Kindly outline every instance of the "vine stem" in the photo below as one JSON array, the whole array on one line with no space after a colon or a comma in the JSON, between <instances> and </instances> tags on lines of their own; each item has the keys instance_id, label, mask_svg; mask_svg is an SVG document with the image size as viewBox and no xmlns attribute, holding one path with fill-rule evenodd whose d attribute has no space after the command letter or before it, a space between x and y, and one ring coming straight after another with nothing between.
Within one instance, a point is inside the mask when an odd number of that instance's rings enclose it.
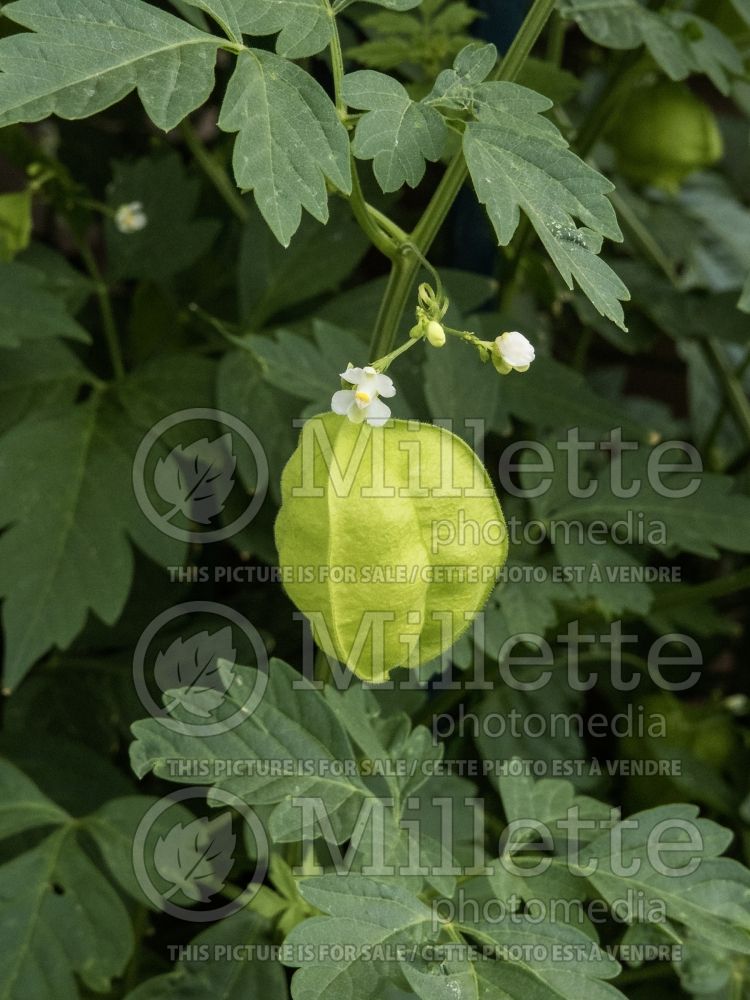
<instances>
[{"instance_id":1,"label":"vine stem","mask_svg":"<svg viewBox=\"0 0 750 1000\"><path fill-rule=\"evenodd\" d=\"M705 357L721 384L724 392L725 405L730 409L734 416L736 424L743 435L747 443L750 444L750 406L741 381L728 361L724 351L714 338L709 338L700 344Z\"/></svg>"},{"instance_id":2,"label":"vine stem","mask_svg":"<svg viewBox=\"0 0 750 1000\"><path fill-rule=\"evenodd\" d=\"M702 451L708 456L715 443L727 412L727 401L725 396L722 400L711 426L707 434ZM740 385L750 363L750 349L748 349L743 360L734 370L734 377Z\"/></svg>"},{"instance_id":3,"label":"vine stem","mask_svg":"<svg viewBox=\"0 0 750 1000\"><path fill-rule=\"evenodd\" d=\"M429 250L450 209L467 177L468 171L462 152L458 151L452 159L421 218L411 235L410 241L418 253L411 252L407 244L393 260L391 272L374 330L370 348L370 356L375 358L388 354L391 349L415 279L423 257ZM535 0L529 12L507 53L491 76L492 80L509 82L516 79L555 7L555 0Z\"/></svg>"},{"instance_id":4,"label":"vine stem","mask_svg":"<svg viewBox=\"0 0 750 1000\"><path fill-rule=\"evenodd\" d=\"M225 171L212 154L207 150L191 122L186 117L180 125L180 130L186 145L196 161L238 220L243 223L247 223L249 216L247 206L238 192L237 188Z\"/></svg>"},{"instance_id":5,"label":"vine stem","mask_svg":"<svg viewBox=\"0 0 750 1000\"><path fill-rule=\"evenodd\" d=\"M113 370L116 380L121 378L126 374L113 310L108 287L96 260L95 256L84 236L83 236L77 241L80 254L94 284L95 292L98 301L102 324Z\"/></svg>"},{"instance_id":6,"label":"vine stem","mask_svg":"<svg viewBox=\"0 0 750 1000\"><path fill-rule=\"evenodd\" d=\"M355 158L352 154L350 158L352 181L352 190L348 198L354 217L373 245L392 261L398 251L399 243L407 239L406 234L394 223L367 203L363 194ZM331 40L329 45L335 104L337 113L342 122L346 123L348 119L348 107L343 96L343 82L345 71L340 37L335 14L344 7L328 2L328 12L331 22Z\"/></svg>"}]
</instances>

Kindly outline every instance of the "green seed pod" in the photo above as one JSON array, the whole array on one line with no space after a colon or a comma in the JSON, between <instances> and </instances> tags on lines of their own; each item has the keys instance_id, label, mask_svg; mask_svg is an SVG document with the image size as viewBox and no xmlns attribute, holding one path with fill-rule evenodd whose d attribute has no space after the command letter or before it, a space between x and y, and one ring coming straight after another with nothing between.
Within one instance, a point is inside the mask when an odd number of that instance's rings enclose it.
<instances>
[{"instance_id":1,"label":"green seed pod","mask_svg":"<svg viewBox=\"0 0 750 1000\"><path fill-rule=\"evenodd\" d=\"M502 511L483 465L465 442L441 427L396 419L381 427L355 424L332 413L309 419L282 476L282 503L275 529L281 569L289 597L310 620L317 644L364 680L380 684L397 665L413 668L434 658L453 644L486 602L507 556L508 542Z\"/></svg>"},{"instance_id":2,"label":"green seed pod","mask_svg":"<svg viewBox=\"0 0 750 1000\"><path fill-rule=\"evenodd\" d=\"M616 150L618 168L628 177L637 182L656 186L675 193L686 177L693 172L713 164L723 156L723 141L715 118L709 107L695 96L684 84L663 82L655 86L637 88L630 94L607 136Z\"/></svg>"}]
</instances>

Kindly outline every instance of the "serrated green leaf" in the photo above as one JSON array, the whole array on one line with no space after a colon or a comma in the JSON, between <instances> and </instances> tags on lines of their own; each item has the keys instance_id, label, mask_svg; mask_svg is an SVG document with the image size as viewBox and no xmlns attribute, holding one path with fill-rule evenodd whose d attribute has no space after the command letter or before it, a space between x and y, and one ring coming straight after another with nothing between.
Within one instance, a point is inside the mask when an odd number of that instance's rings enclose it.
<instances>
[{"instance_id":1,"label":"serrated green leaf","mask_svg":"<svg viewBox=\"0 0 750 1000\"><path fill-rule=\"evenodd\" d=\"M316 1000L325 996L337 1000L352 996L360 982L360 989L370 987L383 978L387 963L367 960L367 948L384 948L422 942L434 936L432 911L413 894L400 886L355 874L327 875L301 881L298 888L305 899L329 916L309 918L292 930L285 943L292 951L285 959L286 964L299 967L293 981L294 1000ZM322 946L336 943L349 944L349 954L338 962L326 958ZM320 956L308 961L293 952L299 948L320 951Z\"/></svg>"},{"instance_id":2,"label":"serrated green leaf","mask_svg":"<svg viewBox=\"0 0 750 1000\"><path fill-rule=\"evenodd\" d=\"M750 872L735 861L717 857L726 849L732 838L732 833L709 820L698 818L699 810L694 806L680 804L663 806L636 814L616 827L615 836L609 831L582 850L579 865L582 869L590 863L597 865L595 871L586 877L610 904L626 888L642 892L644 898L662 903L669 918L687 926L701 939L711 944L750 955ZM664 845L664 850L657 853L656 844ZM669 852L669 845L676 845L676 852Z\"/></svg>"},{"instance_id":3,"label":"serrated green leaf","mask_svg":"<svg viewBox=\"0 0 750 1000\"><path fill-rule=\"evenodd\" d=\"M255 209L243 229L237 266L237 279L241 318L249 329L258 330L264 327L270 318L336 289L354 271L369 248L369 244L342 198L331 202L331 216L325 227L304 215L300 227L288 248L281 248Z\"/></svg>"},{"instance_id":4,"label":"serrated green leaf","mask_svg":"<svg viewBox=\"0 0 750 1000\"><path fill-rule=\"evenodd\" d=\"M416 963L402 962L401 969L414 994L424 1000L478 1000L478 980L468 960L463 961L437 962L431 967L424 963L424 967Z\"/></svg>"},{"instance_id":5,"label":"serrated green leaf","mask_svg":"<svg viewBox=\"0 0 750 1000\"><path fill-rule=\"evenodd\" d=\"M606 196L614 186L570 150L553 124L539 114L551 106L546 98L515 84L497 82L475 86L476 120L467 124L462 145L478 199L486 206L500 245L508 245L518 225L521 208L529 218L548 253L571 289L574 277L599 312L623 327L624 319L620 301L629 299L627 289L615 272L598 257L603 237L619 240L621 236L612 205ZM574 220L578 217L585 225L579 230Z\"/></svg>"},{"instance_id":6,"label":"serrated green leaf","mask_svg":"<svg viewBox=\"0 0 750 1000\"><path fill-rule=\"evenodd\" d=\"M12 35L0 41L1 96L0 101L0 125L40 120L52 114L71 119L86 117L111 106L136 88L148 115L160 129L168 131L209 98L214 82L214 62L221 40L195 28L184 21L139 0L21 0L3 7L3 14L31 31Z\"/></svg>"},{"instance_id":7,"label":"serrated green leaf","mask_svg":"<svg viewBox=\"0 0 750 1000\"><path fill-rule=\"evenodd\" d=\"M284 330L277 331L276 337L252 335L245 339L245 345L259 362L265 379L270 385L310 402L309 412L316 413L329 408L336 375L345 369L348 362L359 364L367 348L364 342L349 332L322 321L314 321L312 339Z\"/></svg>"},{"instance_id":8,"label":"serrated green leaf","mask_svg":"<svg viewBox=\"0 0 750 1000\"><path fill-rule=\"evenodd\" d=\"M168 764L176 759L267 761L276 760L289 763L318 762L319 767L303 773L279 777L261 768L258 773L224 777L217 771L212 784L235 793L251 804L275 806L269 823L274 840L288 842L301 838L301 809L292 803L292 796L322 799L340 842L348 838L363 800L371 794L357 775L339 773L333 762L354 759L350 740L319 691L283 661L273 659L268 670L268 685L257 707L235 729L203 740L164 728L156 719L139 721L132 726L136 741L131 748L131 763L140 777L150 770L171 780L185 781ZM223 702L209 710L212 722L231 716L248 701L248 693L263 681L256 669L235 666ZM194 717L188 710L199 693L188 691L170 709L171 716L181 721L194 721Z\"/></svg>"},{"instance_id":9,"label":"serrated green leaf","mask_svg":"<svg viewBox=\"0 0 750 1000\"><path fill-rule=\"evenodd\" d=\"M266 922L251 910L245 909L233 914L196 936L191 942L197 955L206 952L210 957L206 960L188 957L180 959L173 971L147 980L127 994L126 1000L185 1000L211 996L223 1000L246 1000L250 997L266 997L270 1000L286 1000L288 993L286 978L282 966L272 957L247 957L248 949L255 945L261 945L270 953L270 939Z\"/></svg>"},{"instance_id":10,"label":"serrated green leaf","mask_svg":"<svg viewBox=\"0 0 750 1000\"><path fill-rule=\"evenodd\" d=\"M62 300L70 313L76 316L94 290L94 284L89 277L72 266L67 257L43 244L34 242L19 257L18 262L33 268L44 276L48 290Z\"/></svg>"},{"instance_id":11,"label":"serrated green leaf","mask_svg":"<svg viewBox=\"0 0 750 1000\"><path fill-rule=\"evenodd\" d=\"M737 552L750 552L750 498L733 491L734 482L730 477L710 473L680 472L661 472L658 478L648 473L647 458L632 451L622 453L622 483L630 484L640 479L637 496L637 510L644 523L645 538L653 545L665 551L677 549L715 558L719 548ZM559 502L547 515L562 521L580 518L586 523L600 519L609 524L632 515L634 498L616 495L628 491L616 490L613 477L603 476L591 498ZM671 491L684 491L682 496L669 495L661 486ZM674 456L669 456L664 461L673 460Z\"/></svg>"},{"instance_id":12,"label":"serrated green leaf","mask_svg":"<svg viewBox=\"0 0 750 1000\"><path fill-rule=\"evenodd\" d=\"M144 891L134 869L133 851L136 832L147 811L161 800L151 796L133 795L112 798L97 810L80 821L81 827L95 842L114 881L136 902L153 910L159 910L154 902ZM173 803L169 808L149 820L148 841L143 844L142 860L153 885L159 885L159 875L154 866L156 848L159 841L164 841L170 834L177 823L186 828L196 817L181 803ZM196 901L181 894L170 895L171 902L181 906L191 906Z\"/></svg>"},{"instance_id":13,"label":"serrated green leaf","mask_svg":"<svg viewBox=\"0 0 750 1000\"><path fill-rule=\"evenodd\" d=\"M541 427L553 425L557 428L581 426L604 430L621 427L636 440L644 441L648 432L632 421L622 407L591 389L579 373L549 357L538 357L527 372L502 382L503 405L515 416Z\"/></svg>"},{"instance_id":14,"label":"serrated green leaf","mask_svg":"<svg viewBox=\"0 0 750 1000\"><path fill-rule=\"evenodd\" d=\"M34 661L52 646L67 647L83 627L90 609L108 624L114 622L122 611L131 583L133 567L132 538L156 558L180 564L185 547L162 534L145 519L132 494L132 460L140 435L128 426L115 406L97 395L83 405L49 417L42 414L20 424L0 439L0 477L14 488L5 488L0 506L0 522L8 528L0 538L0 591L5 597L3 612L6 641L5 684L12 689Z\"/></svg>"},{"instance_id":15,"label":"serrated green leaf","mask_svg":"<svg viewBox=\"0 0 750 1000\"><path fill-rule=\"evenodd\" d=\"M612 985L588 978L584 972L572 972L565 969L538 970L507 963L494 963L484 962L477 965L482 1000L583 1000L624 1000L624 995ZM580 941L580 946L585 952L586 944Z\"/></svg>"},{"instance_id":16,"label":"serrated green leaf","mask_svg":"<svg viewBox=\"0 0 750 1000\"><path fill-rule=\"evenodd\" d=\"M334 24L331 7L327 0L250 0L244 7L242 14L242 29L248 34L255 35L278 34L275 47L278 54L289 59L297 59L316 54L328 46L331 40Z\"/></svg>"},{"instance_id":17,"label":"serrated green leaf","mask_svg":"<svg viewBox=\"0 0 750 1000\"><path fill-rule=\"evenodd\" d=\"M255 433L260 441L267 460L269 485L275 501L280 503L280 479L283 468L294 450L297 434L293 421L299 416L299 404L284 392L274 388L265 381L260 364L249 351L233 351L226 354L220 363L217 375L217 403L220 408L238 418ZM238 457L238 467L244 483L252 491L258 487L258 469L255 461L251 461L246 451L241 450Z\"/></svg>"},{"instance_id":18,"label":"serrated green leaf","mask_svg":"<svg viewBox=\"0 0 750 1000\"><path fill-rule=\"evenodd\" d=\"M690 72L692 62L686 40L660 14L648 9L638 0L558 0L557 8L563 17L573 20L591 40L601 45L616 49L633 49L644 43L655 60L671 78L677 80L684 79Z\"/></svg>"},{"instance_id":19,"label":"serrated green leaf","mask_svg":"<svg viewBox=\"0 0 750 1000\"><path fill-rule=\"evenodd\" d=\"M639 0L558 0L558 9L563 17L574 20L589 38L601 45L617 49L632 49L644 44L659 66L674 80L683 80L692 72L705 73L723 94L730 93L732 78L744 74L742 58L734 44L721 30L709 21L690 12L665 10L660 12L650 10Z\"/></svg>"},{"instance_id":20,"label":"serrated green leaf","mask_svg":"<svg viewBox=\"0 0 750 1000\"><path fill-rule=\"evenodd\" d=\"M494 45L475 42L468 45L458 53L451 68L442 71L437 78L427 100L460 108L470 109L474 96L474 87L483 82L493 69L497 59L497 51Z\"/></svg>"},{"instance_id":21,"label":"serrated green leaf","mask_svg":"<svg viewBox=\"0 0 750 1000\"><path fill-rule=\"evenodd\" d=\"M208 250L219 229L219 221L194 217L200 193L200 183L197 177L190 177L176 152L161 157L147 157L131 162L114 164L111 184L108 188L108 203L114 212L120 205L136 202L141 204L147 219L145 229L125 234L118 230L112 218L108 218L105 227L109 266L114 279L130 278L163 281L191 265Z\"/></svg>"},{"instance_id":22,"label":"serrated green leaf","mask_svg":"<svg viewBox=\"0 0 750 1000\"><path fill-rule=\"evenodd\" d=\"M66 824L71 816L43 794L30 778L8 760L0 757L0 839L14 834L41 826Z\"/></svg>"},{"instance_id":23,"label":"serrated green leaf","mask_svg":"<svg viewBox=\"0 0 750 1000\"><path fill-rule=\"evenodd\" d=\"M61 299L50 291L47 278L33 267L17 262L0 264L0 347L16 347L22 343L55 337L65 338L85 342L90 340L88 333L69 315Z\"/></svg>"},{"instance_id":24,"label":"serrated green leaf","mask_svg":"<svg viewBox=\"0 0 750 1000\"><path fill-rule=\"evenodd\" d=\"M578 817L587 825L575 833L583 843L594 838L607 823L611 816L611 807L587 796L578 795L570 782L557 779L544 779L537 781L523 773L522 767L515 773L511 763L510 771L499 779L499 789L506 817L509 823L517 821L540 821L555 835L567 838L564 825L558 829L559 821L567 821L570 809L575 809ZM508 838L506 850L510 853L522 846L526 839L536 839L537 831L527 828L522 828L515 833L515 838Z\"/></svg>"},{"instance_id":25,"label":"serrated green leaf","mask_svg":"<svg viewBox=\"0 0 750 1000\"><path fill-rule=\"evenodd\" d=\"M476 741L483 757L500 768L506 761L515 756L524 761L539 762L544 774L553 774L561 762L585 761L588 751L576 727L560 728L555 726L554 719L562 712L574 719L582 709L580 693L572 692L564 672L555 670L545 679L544 670L531 668L525 675L525 680L539 685L533 690L515 690L512 686L500 685L482 701L478 709L479 731ZM542 738L528 734L522 728L514 730L508 725L500 732L495 724L496 720L510 718L514 716L520 720L532 716L544 720L545 732ZM570 780L579 791L586 791L593 786L595 777L574 765L570 772ZM492 775L492 784L497 787L504 777L503 772Z\"/></svg>"},{"instance_id":26,"label":"serrated green leaf","mask_svg":"<svg viewBox=\"0 0 750 1000\"><path fill-rule=\"evenodd\" d=\"M647 614L655 596L650 586L642 577L644 568L625 547L608 543L598 544L589 538L576 538L572 536L566 539L555 538L555 551L561 566L570 570L569 585L579 600L594 600L607 616L617 616L628 610L641 615Z\"/></svg>"},{"instance_id":27,"label":"serrated green leaf","mask_svg":"<svg viewBox=\"0 0 750 1000\"><path fill-rule=\"evenodd\" d=\"M415 188L425 175L425 160L436 161L444 151L448 132L442 118L436 110L425 103L413 101L403 86L395 78L370 70L360 70L344 77L343 94L348 104L366 111L357 124L352 150L359 159L372 159L375 175L383 191L390 192L397 190L405 183Z\"/></svg>"},{"instance_id":28,"label":"serrated green leaf","mask_svg":"<svg viewBox=\"0 0 750 1000\"><path fill-rule=\"evenodd\" d=\"M116 893L77 843L70 827L62 827L35 848L0 866L0 931L6 958L0 966L0 995L7 1000L26 1000L31 995L37 1000L78 1000L80 994L74 973L78 975L89 990L108 993L113 977L121 975L133 948L133 934L127 912Z\"/></svg>"},{"instance_id":29,"label":"serrated green leaf","mask_svg":"<svg viewBox=\"0 0 750 1000\"><path fill-rule=\"evenodd\" d=\"M73 403L79 387L87 382L90 376L75 354L64 344L54 338L27 343L22 349L0 349L0 434L19 422L31 411L38 412L52 411Z\"/></svg>"},{"instance_id":30,"label":"serrated green leaf","mask_svg":"<svg viewBox=\"0 0 750 1000\"><path fill-rule=\"evenodd\" d=\"M276 53L290 59L298 59L317 54L330 44L334 27L334 2L327 0L246 0L240 18L243 32L253 35L262 35L279 33L276 42ZM418 5L422 0L367 0L367 2L402 12Z\"/></svg>"},{"instance_id":31,"label":"serrated green leaf","mask_svg":"<svg viewBox=\"0 0 750 1000\"><path fill-rule=\"evenodd\" d=\"M677 11L667 12L666 17L673 25L688 47L691 59L691 68L693 72L705 73L721 93L730 95L732 79L744 75L744 66L742 56L732 41L718 28L709 21L693 14Z\"/></svg>"},{"instance_id":32,"label":"serrated green leaf","mask_svg":"<svg viewBox=\"0 0 750 1000\"><path fill-rule=\"evenodd\" d=\"M183 2L199 9L209 14L231 40L242 45L242 29L239 18L242 10L242 4L239 4L239 11L237 0L183 0Z\"/></svg>"},{"instance_id":33,"label":"serrated green leaf","mask_svg":"<svg viewBox=\"0 0 750 1000\"><path fill-rule=\"evenodd\" d=\"M226 131L239 133L235 143L233 162L237 183L244 190L253 190L261 213L281 244L287 246L300 224L302 207L322 223L328 220L327 178L348 195L351 189L348 136L332 102L320 85L300 67L274 54L254 49L246 49L238 56L236 68L229 82L219 118L219 127Z\"/></svg>"}]
</instances>

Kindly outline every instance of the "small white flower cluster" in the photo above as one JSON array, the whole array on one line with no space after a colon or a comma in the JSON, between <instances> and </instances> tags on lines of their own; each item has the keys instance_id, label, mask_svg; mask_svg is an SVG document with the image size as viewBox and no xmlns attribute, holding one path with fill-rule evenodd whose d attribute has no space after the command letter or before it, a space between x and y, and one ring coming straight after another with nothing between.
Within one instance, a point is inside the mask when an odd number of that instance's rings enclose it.
<instances>
[{"instance_id":1,"label":"small white flower cluster","mask_svg":"<svg viewBox=\"0 0 750 1000\"><path fill-rule=\"evenodd\" d=\"M351 367L341 374L341 378L353 385L355 389L343 389L334 393L331 402L332 412L347 416L352 423L361 423L365 421L371 426L383 426L391 416L391 410L379 397L391 398L397 393L392 380L387 376L376 371L373 367L368 366L363 368Z\"/></svg>"},{"instance_id":2,"label":"small white flower cluster","mask_svg":"<svg viewBox=\"0 0 750 1000\"><path fill-rule=\"evenodd\" d=\"M374 427L383 426L390 418L392 412L380 397L390 398L396 395L396 389L390 377L377 371L374 366L361 367L350 367L339 376L355 388L342 389L334 393L331 400L331 407L334 413L345 416L352 422L358 424L365 422ZM480 347L485 361L489 355L496 370L501 374L527 371L535 358L535 348L524 335L517 331L504 332L492 342L479 341L474 336L471 341ZM437 321L427 321L425 331L419 330L419 336L434 334L437 341L437 331L430 331L430 326L440 327L440 332L445 336L441 326Z\"/></svg>"},{"instance_id":3,"label":"small white flower cluster","mask_svg":"<svg viewBox=\"0 0 750 1000\"><path fill-rule=\"evenodd\" d=\"M142 202L138 201L122 204L116 210L114 216L114 223L119 232L125 234L131 234L143 230L148 223L148 218L144 210Z\"/></svg>"}]
</instances>

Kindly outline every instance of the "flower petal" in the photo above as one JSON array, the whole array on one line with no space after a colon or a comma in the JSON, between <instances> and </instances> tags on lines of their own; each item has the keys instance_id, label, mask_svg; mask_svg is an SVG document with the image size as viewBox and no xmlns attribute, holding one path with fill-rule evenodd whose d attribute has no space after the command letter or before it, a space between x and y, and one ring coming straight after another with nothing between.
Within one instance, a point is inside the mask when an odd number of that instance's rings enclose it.
<instances>
[{"instance_id":1,"label":"flower petal","mask_svg":"<svg viewBox=\"0 0 750 1000\"><path fill-rule=\"evenodd\" d=\"M347 411L346 415L350 421L356 424L360 424L366 419L368 412L368 407L360 408L354 401Z\"/></svg>"},{"instance_id":2,"label":"flower petal","mask_svg":"<svg viewBox=\"0 0 750 1000\"><path fill-rule=\"evenodd\" d=\"M333 412L342 415L346 414L354 402L354 390L339 390L333 394L331 401L331 408Z\"/></svg>"},{"instance_id":3,"label":"flower petal","mask_svg":"<svg viewBox=\"0 0 750 1000\"><path fill-rule=\"evenodd\" d=\"M370 426L381 426L387 422L391 415L391 411L389 407L379 399L375 399L364 412L366 416L367 422Z\"/></svg>"},{"instance_id":4,"label":"flower petal","mask_svg":"<svg viewBox=\"0 0 750 1000\"><path fill-rule=\"evenodd\" d=\"M344 372L340 373L340 377L351 384L358 385L365 374L362 368L358 367L351 367Z\"/></svg>"},{"instance_id":5,"label":"flower petal","mask_svg":"<svg viewBox=\"0 0 750 1000\"><path fill-rule=\"evenodd\" d=\"M387 398L393 397L396 393L396 389L391 378L383 374L378 374L376 378L376 387L380 396Z\"/></svg>"}]
</instances>

